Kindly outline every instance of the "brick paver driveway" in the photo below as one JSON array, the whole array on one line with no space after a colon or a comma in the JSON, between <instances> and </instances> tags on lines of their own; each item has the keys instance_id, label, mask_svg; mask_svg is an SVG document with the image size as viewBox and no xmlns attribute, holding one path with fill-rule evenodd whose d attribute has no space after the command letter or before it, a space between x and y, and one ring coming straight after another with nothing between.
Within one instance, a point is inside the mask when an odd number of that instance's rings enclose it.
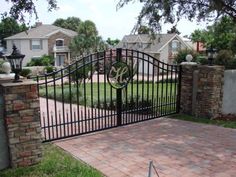
<instances>
[{"instance_id":1,"label":"brick paver driveway","mask_svg":"<svg viewBox=\"0 0 236 177\"><path fill-rule=\"evenodd\" d=\"M209 125L200 124L189 122L165 118L161 118L140 123L108 130L61 141L57 141L56 144L70 153L99 170L107 176L112 177L121 177L125 176L136 177L147 177L149 160L153 160L160 177L236 177L236 130ZM157 176L153 173L153 177Z\"/></svg>"}]
</instances>

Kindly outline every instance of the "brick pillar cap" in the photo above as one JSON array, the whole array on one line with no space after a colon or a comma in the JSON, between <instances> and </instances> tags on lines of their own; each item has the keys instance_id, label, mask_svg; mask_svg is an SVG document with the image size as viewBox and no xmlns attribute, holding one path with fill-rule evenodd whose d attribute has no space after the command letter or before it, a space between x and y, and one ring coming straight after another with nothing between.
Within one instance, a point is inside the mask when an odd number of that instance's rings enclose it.
<instances>
[{"instance_id":1,"label":"brick pillar cap","mask_svg":"<svg viewBox=\"0 0 236 177\"><path fill-rule=\"evenodd\" d=\"M30 85L34 85L38 83L37 82L32 80L23 80L23 82L13 83L12 80L6 83L1 83L0 85L4 87L20 86Z\"/></svg>"}]
</instances>

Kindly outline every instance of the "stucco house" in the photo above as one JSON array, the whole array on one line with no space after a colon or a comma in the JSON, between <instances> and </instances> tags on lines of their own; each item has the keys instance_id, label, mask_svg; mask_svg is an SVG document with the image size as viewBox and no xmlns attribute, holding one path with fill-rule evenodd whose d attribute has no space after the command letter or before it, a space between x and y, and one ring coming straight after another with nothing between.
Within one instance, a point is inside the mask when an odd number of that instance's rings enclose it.
<instances>
[{"instance_id":1,"label":"stucco house","mask_svg":"<svg viewBox=\"0 0 236 177\"><path fill-rule=\"evenodd\" d=\"M54 56L55 60L55 66L61 66L65 64L70 62L70 56L69 43L71 42L72 38L76 36L78 34L74 31L70 30L59 27L52 25L45 25L41 23L36 23L36 27L28 30L14 35L6 38L5 39L7 43L7 53L11 53L13 44L15 44L18 49L21 53L25 55L25 57L23 61L23 66L25 66L31 59L38 58L43 55L50 55Z\"/></svg>"},{"instance_id":2,"label":"stucco house","mask_svg":"<svg viewBox=\"0 0 236 177\"><path fill-rule=\"evenodd\" d=\"M122 48L126 48L141 51L147 53L163 62L167 63L172 64L173 62L174 55L178 53L179 50L187 48L191 49L191 47L181 39L181 37L176 34L157 34L155 38L156 39L152 39L150 35L146 34L139 34L137 35L125 35L118 45L116 47Z\"/></svg>"}]
</instances>

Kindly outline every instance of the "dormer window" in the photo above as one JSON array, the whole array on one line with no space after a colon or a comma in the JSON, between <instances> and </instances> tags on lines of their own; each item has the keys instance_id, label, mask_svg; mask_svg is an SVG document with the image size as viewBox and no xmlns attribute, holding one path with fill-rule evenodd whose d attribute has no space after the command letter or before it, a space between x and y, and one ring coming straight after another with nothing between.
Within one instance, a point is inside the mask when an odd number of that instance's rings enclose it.
<instances>
[{"instance_id":1,"label":"dormer window","mask_svg":"<svg viewBox=\"0 0 236 177\"><path fill-rule=\"evenodd\" d=\"M64 46L64 39L56 39L56 46Z\"/></svg>"},{"instance_id":2,"label":"dormer window","mask_svg":"<svg viewBox=\"0 0 236 177\"><path fill-rule=\"evenodd\" d=\"M173 40L172 42L171 49L172 47L172 52L178 52L180 46L180 42L177 40Z\"/></svg>"},{"instance_id":3,"label":"dormer window","mask_svg":"<svg viewBox=\"0 0 236 177\"><path fill-rule=\"evenodd\" d=\"M139 48L143 48L143 43L139 42L138 45Z\"/></svg>"}]
</instances>

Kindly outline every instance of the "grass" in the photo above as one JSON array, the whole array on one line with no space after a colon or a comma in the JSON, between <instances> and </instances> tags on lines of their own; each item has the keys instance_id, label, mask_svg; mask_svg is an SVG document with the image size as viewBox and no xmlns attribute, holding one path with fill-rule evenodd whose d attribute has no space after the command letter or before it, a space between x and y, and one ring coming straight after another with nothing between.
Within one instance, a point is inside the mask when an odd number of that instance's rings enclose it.
<instances>
[{"instance_id":1,"label":"grass","mask_svg":"<svg viewBox=\"0 0 236 177\"><path fill-rule=\"evenodd\" d=\"M109 84L110 83L99 83L101 84L96 83L90 84L92 83L85 83L87 84L82 84L80 88L79 89L79 94L77 94L78 89L74 85L68 86L70 85L64 85L63 91L64 93L64 101L66 102L70 102L70 98L72 103L77 103L77 95L79 96L79 104L84 105L86 99L86 103L88 106L92 104L93 100L93 103L97 103L99 98L100 102L101 102L105 100L105 99L109 101L111 100L115 100L116 98L116 89L112 88ZM133 85L131 84L128 85L127 90L123 88L123 97L124 99L127 93L127 98L134 97L132 98L138 97L143 100L151 100L152 96L156 99L159 97L166 97L170 96L175 97L176 93L176 89L177 85L170 83L157 84L157 83L153 84L143 83L134 83ZM56 86L56 99L60 101L62 100L62 87L60 86ZM53 86L48 86L48 98L54 99L54 90ZM45 87L40 87L40 96L45 97L46 97L46 91Z\"/></svg>"},{"instance_id":2,"label":"grass","mask_svg":"<svg viewBox=\"0 0 236 177\"><path fill-rule=\"evenodd\" d=\"M0 172L0 177L102 177L103 175L99 172L91 167L75 159L70 155L66 153L65 152L54 145L50 144L44 144L44 153L43 157L42 162L36 165L29 167L24 167L13 169L9 169L1 171Z\"/></svg>"},{"instance_id":3,"label":"grass","mask_svg":"<svg viewBox=\"0 0 236 177\"><path fill-rule=\"evenodd\" d=\"M205 118L198 118L193 116L182 114L178 114L170 116L170 118L178 119L188 121L200 123L209 124L220 126L227 128L231 128L236 129L236 121L222 120L217 120Z\"/></svg>"}]
</instances>

